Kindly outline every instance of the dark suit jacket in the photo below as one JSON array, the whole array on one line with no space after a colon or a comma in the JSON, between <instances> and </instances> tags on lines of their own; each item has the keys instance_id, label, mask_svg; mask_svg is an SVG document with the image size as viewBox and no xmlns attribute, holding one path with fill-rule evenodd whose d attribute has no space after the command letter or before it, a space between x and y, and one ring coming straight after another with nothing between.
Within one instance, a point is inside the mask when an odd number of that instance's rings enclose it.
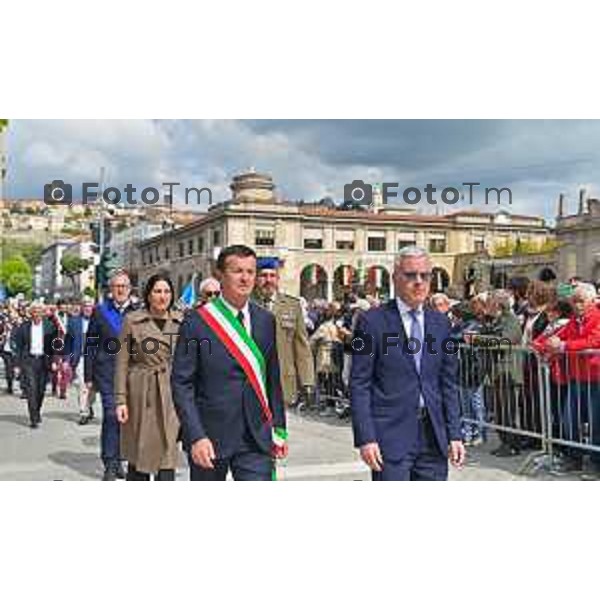
<instances>
[{"instance_id":1,"label":"dark suit jacket","mask_svg":"<svg viewBox=\"0 0 600 600\"><path fill-rule=\"evenodd\" d=\"M100 392L102 396L110 402L114 397L114 383L117 353L112 349L116 348L112 340L117 340L120 334L124 315L138 307L130 303L121 318L114 303L110 298L95 307L89 323L84 351L84 379L86 383L93 382L95 389ZM119 351L127 351L126 346ZM109 344L105 343L112 338Z\"/></svg>"},{"instance_id":2,"label":"dark suit jacket","mask_svg":"<svg viewBox=\"0 0 600 600\"><path fill-rule=\"evenodd\" d=\"M189 450L192 444L201 438L208 437L213 444L218 457L229 457L237 451L244 435L250 433L262 451L270 455L272 444L271 426L264 422L260 403L242 368L196 311L190 311L183 320L175 349L171 380L173 400L181 423L184 446ZM272 426L285 428L286 424L276 343L275 318L270 312L250 302L251 335L265 357L267 374L267 392L273 419ZM189 340L203 340L201 343Z\"/></svg>"},{"instance_id":3,"label":"dark suit jacket","mask_svg":"<svg viewBox=\"0 0 600 600\"><path fill-rule=\"evenodd\" d=\"M68 316L65 340L65 344L68 348L70 357L71 368L76 369L83 355L84 348L83 322L84 318L82 315Z\"/></svg>"},{"instance_id":4,"label":"dark suit jacket","mask_svg":"<svg viewBox=\"0 0 600 600\"><path fill-rule=\"evenodd\" d=\"M18 328L15 334L16 359L21 363L30 356L31 332L31 320L26 320ZM44 337L44 354L48 363L53 355L58 353L53 349L52 344L54 340L59 338L59 333L53 322L46 318L42 318Z\"/></svg>"},{"instance_id":5,"label":"dark suit jacket","mask_svg":"<svg viewBox=\"0 0 600 600\"><path fill-rule=\"evenodd\" d=\"M449 440L461 440L458 386L458 366L457 355L444 352L443 347L445 339L450 337L450 321L441 313L425 309L424 316L424 339L429 333L434 339L433 343L423 345L420 376L417 372L413 356L406 351L403 343L406 339L401 317L395 299L386 304L362 314L357 321L355 336L364 340L367 345L372 342L372 354L353 354L350 386L354 437L356 448L371 442L378 442L385 460L400 461L414 446L418 430L418 413L419 395L423 396L441 454L446 456ZM449 344L448 349L453 351L453 346Z\"/></svg>"}]
</instances>

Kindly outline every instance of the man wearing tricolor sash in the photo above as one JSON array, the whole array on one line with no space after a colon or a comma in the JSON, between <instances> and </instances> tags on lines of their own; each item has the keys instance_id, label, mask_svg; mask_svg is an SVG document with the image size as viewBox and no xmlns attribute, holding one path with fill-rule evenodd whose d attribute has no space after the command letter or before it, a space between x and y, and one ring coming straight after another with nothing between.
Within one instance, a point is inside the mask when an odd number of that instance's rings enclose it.
<instances>
[{"instance_id":1,"label":"man wearing tricolor sash","mask_svg":"<svg viewBox=\"0 0 600 600\"><path fill-rule=\"evenodd\" d=\"M287 432L276 343L275 319L269 311L249 301L256 279L256 255L252 249L240 244L222 249L217 261L217 272L221 285L221 297L187 314L181 326L175 350L172 372L172 390L174 403L182 426L184 446L188 454L191 480L224 480L230 471L235 480L271 480L274 473L274 459L287 456Z\"/></svg>"}]
</instances>

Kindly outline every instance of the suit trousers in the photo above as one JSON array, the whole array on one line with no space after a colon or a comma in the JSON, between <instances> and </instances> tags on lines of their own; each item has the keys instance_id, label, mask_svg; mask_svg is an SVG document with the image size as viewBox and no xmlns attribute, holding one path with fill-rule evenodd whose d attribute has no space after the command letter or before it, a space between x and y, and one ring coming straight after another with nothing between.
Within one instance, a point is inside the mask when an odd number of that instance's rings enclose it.
<instances>
[{"instance_id":1,"label":"suit trousers","mask_svg":"<svg viewBox=\"0 0 600 600\"><path fill-rule=\"evenodd\" d=\"M33 356L31 355L24 358L23 363L23 373L26 383L25 387L28 406L29 417L32 424L38 424L41 420L41 410L44 398L47 379L47 365L45 356Z\"/></svg>"},{"instance_id":2,"label":"suit trousers","mask_svg":"<svg viewBox=\"0 0 600 600\"><path fill-rule=\"evenodd\" d=\"M234 481L271 481L274 465L274 459L263 452L251 438L246 434L237 452L230 457L218 458L213 462L215 469L205 469L195 464L189 454L188 458L190 469L190 481L225 481L230 470Z\"/></svg>"},{"instance_id":3,"label":"suit trousers","mask_svg":"<svg viewBox=\"0 0 600 600\"><path fill-rule=\"evenodd\" d=\"M117 469L121 461L120 454L120 425L116 416L116 407L115 400L112 394L110 395L101 393L101 397L103 412L101 430L101 458L106 469Z\"/></svg>"},{"instance_id":4,"label":"suit trousers","mask_svg":"<svg viewBox=\"0 0 600 600\"><path fill-rule=\"evenodd\" d=\"M440 452L431 423L428 417L418 419L418 432L414 447L404 458L399 461L384 460L383 470L379 472L372 471L372 481L445 481L448 477L448 458Z\"/></svg>"}]
</instances>

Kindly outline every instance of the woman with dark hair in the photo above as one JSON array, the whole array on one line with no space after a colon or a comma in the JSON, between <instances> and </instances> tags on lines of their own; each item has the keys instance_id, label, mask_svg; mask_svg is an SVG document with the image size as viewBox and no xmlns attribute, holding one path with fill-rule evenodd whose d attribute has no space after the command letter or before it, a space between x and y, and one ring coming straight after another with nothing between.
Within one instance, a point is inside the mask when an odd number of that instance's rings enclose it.
<instances>
[{"instance_id":1,"label":"woman with dark hair","mask_svg":"<svg viewBox=\"0 0 600 600\"><path fill-rule=\"evenodd\" d=\"M115 390L117 417L121 425L121 449L123 458L128 461L127 480L146 481L155 473L155 480L173 481L178 460L177 442L179 430L179 421L172 401L170 381L171 365L171 341L176 338L183 314L173 309L174 295L173 284L166 274L158 273L149 278L143 296L145 308L126 315L120 338L120 350L117 355Z\"/></svg>"}]
</instances>

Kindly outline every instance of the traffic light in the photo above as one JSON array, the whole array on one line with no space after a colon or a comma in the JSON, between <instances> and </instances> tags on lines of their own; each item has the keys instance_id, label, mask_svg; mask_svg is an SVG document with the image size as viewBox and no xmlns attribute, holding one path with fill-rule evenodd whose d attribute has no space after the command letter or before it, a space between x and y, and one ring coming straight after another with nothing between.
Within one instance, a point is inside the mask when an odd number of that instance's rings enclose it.
<instances>
[{"instance_id":1,"label":"traffic light","mask_svg":"<svg viewBox=\"0 0 600 600\"><path fill-rule=\"evenodd\" d=\"M97 269L96 280L99 291L105 290L108 286L110 278L113 272L117 267L116 253L105 250L102 254Z\"/></svg>"}]
</instances>

